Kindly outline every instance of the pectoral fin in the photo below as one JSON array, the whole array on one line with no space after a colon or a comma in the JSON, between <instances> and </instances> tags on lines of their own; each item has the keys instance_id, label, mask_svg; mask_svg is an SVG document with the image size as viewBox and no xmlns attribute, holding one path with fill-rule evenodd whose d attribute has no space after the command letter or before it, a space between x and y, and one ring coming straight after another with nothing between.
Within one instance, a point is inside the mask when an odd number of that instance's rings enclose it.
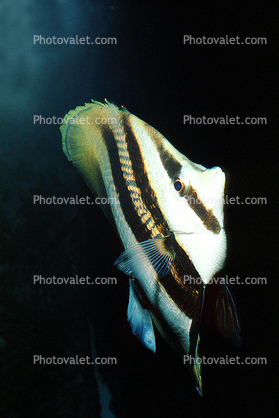
<instances>
[{"instance_id":1,"label":"pectoral fin","mask_svg":"<svg viewBox=\"0 0 279 418\"><path fill-rule=\"evenodd\" d=\"M159 278L166 276L170 271L172 267L174 259L174 253L169 242L169 237L156 237L156 238L138 243L125 250L116 261L115 264L122 272L134 278L141 279L143 272L146 272L150 267L150 261Z\"/></svg>"},{"instance_id":2,"label":"pectoral fin","mask_svg":"<svg viewBox=\"0 0 279 418\"><path fill-rule=\"evenodd\" d=\"M127 318L130 325L133 333L143 344L147 348L155 353L156 347L155 336L151 316L148 310L142 307L135 292L133 284L130 278L129 285L129 301L127 313Z\"/></svg>"}]
</instances>

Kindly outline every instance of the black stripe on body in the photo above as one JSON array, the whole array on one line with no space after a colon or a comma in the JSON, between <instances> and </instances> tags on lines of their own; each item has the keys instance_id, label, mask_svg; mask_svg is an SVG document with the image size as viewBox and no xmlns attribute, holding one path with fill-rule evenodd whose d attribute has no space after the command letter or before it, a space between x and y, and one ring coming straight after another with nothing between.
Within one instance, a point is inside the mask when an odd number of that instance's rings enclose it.
<instances>
[{"instance_id":1,"label":"black stripe on body","mask_svg":"<svg viewBox=\"0 0 279 418\"><path fill-rule=\"evenodd\" d=\"M101 129L104 141L106 145L109 157L112 174L113 179L118 197L119 198L120 206L126 221L132 230L136 238L139 242L146 240L150 238L150 232L145 224L140 221L137 211L133 203L131 196L131 191L128 190L124 177L125 170L120 160L116 143L116 138L112 130L107 125L103 125Z\"/></svg>"},{"instance_id":2,"label":"black stripe on body","mask_svg":"<svg viewBox=\"0 0 279 418\"><path fill-rule=\"evenodd\" d=\"M199 282L199 275L188 255L174 238L173 241L173 249L176 254L171 274L159 279L160 282L175 303L184 314L189 318L193 318L196 313L198 306L198 300L199 292L201 289L201 285ZM190 281L188 277L192 278Z\"/></svg>"},{"instance_id":3,"label":"black stripe on body","mask_svg":"<svg viewBox=\"0 0 279 418\"><path fill-rule=\"evenodd\" d=\"M181 163L173 157L173 156L168 150L164 148L162 144L158 142L155 142L160 158L164 167L168 174L171 179L178 173L179 173L182 167Z\"/></svg>"},{"instance_id":4,"label":"black stripe on body","mask_svg":"<svg viewBox=\"0 0 279 418\"><path fill-rule=\"evenodd\" d=\"M99 187L100 185L102 195L100 197L105 199L105 202L109 202L109 198L107 194L107 192L102 175L100 168L99 167L95 175L98 179ZM113 214L111 207L114 203L108 204L107 203L103 204L101 202L101 206L105 214L114 227L116 226ZM90 185L87 178L81 173L82 177L84 178L86 183L92 192L92 193L96 195L96 194Z\"/></svg>"},{"instance_id":5,"label":"black stripe on body","mask_svg":"<svg viewBox=\"0 0 279 418\"><path fill-rule=\"evenodd\" d=\"M197 193L195 189L191 186L190 186L186 196L185 197L189 205L201 220L206 228L207 229L217 235L221 232L221 227L218 220L213 213L212 209L207 209L204 205L199 198Z\"/></svg>"},{"instance_id":6,"label":"black stripe on body","mask_svg":"<svg viewBox=\"0 0 279 418\"><path fill-rule=\"evenodd\" d=\"M167 222L164 217L159 207L156 195L150 184L147 172L144 165L143 158L139 144L137 139L129 123L129 118L125 115L123 115L122 122L124 130L126 135L127 149L130 159L133 172L137 186L141 189L141 197L147 212L151 214L153 220L160 232L162 236L168 235L169 231Z\"/></svg>"},{"instance_id":7,"label":"black stripe on body","mask_svg":"<svg viewBox=\"0 0 279 418\"><path fill-rule=\"evenodd\" d=\"M171 179L180 172L182 166L180 162L164 147L162 139L163 136L156 130L148 125L149 124L144 123L145 127L145 129L148 134L152 139L157 149L162 163L170 178Z\"/></svg>"},{"instance_id":8,"label":"black stripe on body","mask_svg":"<svg viewBox=\"0 0 279 418\"><path fill-rule=\"evenodd\" d=\"M157 306L152 306L147 299L138 282L139 281L134 281L134 286L139 299L141 303L144 308L151 311L153 320L155 319L155 323L158 329L161 334L169 343L178 355L181 356L185 354L185 347L182 345L180 336L167 320L166 320L161 311ZM188 318L191 319L193 318Z\"/></svg>"},{"instance_id":9,"label":"black stripe on body","mask_svg":"<svg viewBox=\"0 0 279 418\"><path fill-rule=\"evenodd\" d=\"M102 126L102 133L108 152L113 178L124 217L131 228L138 242L147 240L157 235L165 236L169 233L168 228L168 224L159 208L155 193L151 188L145 168L139 145L126 117L124 115L122 123L125 133L125 137L118 135L106 126ZM199 287L189 283L184 284L182 276L186 274L196 278L200 277L189 257L185 252L178 244L174 238L172 244L175 254L175 258L172 273L160 279L160 282L170 297L179 308L190 318L192 318L197 308L198 294ZM149 227L155 224L157 227L157 234L153 233L154 228ZM140 189L140 196L137 190Z\"/></svg>"},{"instance_id":10,"label":"black stripe on body","mask_svg":"<svg viewBox=\"0 0 279 418\"><path fill-rule=\"evenodd\" d=\"M196 311L198 299L198 293L200 289L200 285L194 284L184 283L183 279L186 274L195 278L199 278L199 275L189 257L173 237L172 241L172 247L176 255L172 272L173 273L160 279L160 282L179 308L191 319ZM140 147L130 125L127 117L123 117L122 122L126 136L129 154L131 159L134 174L137 183L141 189L144 202L146 206L152 215L157 225L163 226L164 235L168 234L168 225L161 211L155 194L150 185L144 165ZM160 157L165 168L171 178L181 169L181 164L171 156L171 154L161 146L161 153ZM156 146L158 150L159 145Z\"/></svg>"}]
</instances>

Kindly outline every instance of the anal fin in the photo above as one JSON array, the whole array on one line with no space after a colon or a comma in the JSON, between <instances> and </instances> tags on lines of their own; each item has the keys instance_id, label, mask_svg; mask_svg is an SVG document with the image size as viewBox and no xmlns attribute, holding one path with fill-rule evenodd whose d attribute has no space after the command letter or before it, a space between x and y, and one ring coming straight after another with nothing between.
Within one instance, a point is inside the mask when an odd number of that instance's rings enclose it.
<instances>
[{"instance_id":1,"label":"anal fin","mask_svg":"<svg viewBox=\"0 0 279 418\"><path fill-rule=\"evenodd\" d=\"M141 341L144 346L155 353L156 349L156 344L154 331L151 316L148 310L142 307L141 303L139 301L134 288L132 278L129 281L129 302L127 312L127 318L132 330L133 334Z\"/></svg>"}]
</instances>

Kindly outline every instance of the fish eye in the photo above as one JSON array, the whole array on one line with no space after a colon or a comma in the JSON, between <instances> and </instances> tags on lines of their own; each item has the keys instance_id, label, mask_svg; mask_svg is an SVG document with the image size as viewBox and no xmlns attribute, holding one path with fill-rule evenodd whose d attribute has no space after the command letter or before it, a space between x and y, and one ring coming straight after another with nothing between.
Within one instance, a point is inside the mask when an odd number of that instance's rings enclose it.
<instances>
[{"instance_id":1,"label":"fish eye","mask_svg":"<svg viewBox=\"0 0 279 418\"><path fill-rule=\"evenodd\" d=\"M176 179L174 182L174 187L176 191L180 192L183 187L183 184L180 179Z\"/></svg>"},{"instance_id":2,"label":"fish eye","mask_svg":"<svg viewBox=\"0 0 279 418\"><path fill-rule=\"evenodd\" d=\"M186 188L184 182L177 176L175 176L173 180L173 184L174 188L179 194L181 196L183 196L186 192Z\"/></svg>"}]
</instances>

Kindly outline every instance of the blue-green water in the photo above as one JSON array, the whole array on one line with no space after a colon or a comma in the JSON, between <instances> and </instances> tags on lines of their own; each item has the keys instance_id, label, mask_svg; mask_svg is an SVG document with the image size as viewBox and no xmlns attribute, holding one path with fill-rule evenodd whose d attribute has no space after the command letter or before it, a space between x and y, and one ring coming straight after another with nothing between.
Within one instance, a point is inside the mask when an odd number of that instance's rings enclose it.
<instances>
[{"instance_id":1,"label":"blue-green water","mask_svg":"<svg viewBox=\"0 0 279 418\"><path fill-rule=\"evenodd\" d=\"M0 200L1 237L0 242L1 301L0 348L0 415L4 417L64 417L219 416L274 415L275 386L273 375L277 358L274 320L277 306L273 256L276 214L272 213L274 202L269 193L276 188L277 171L271 159L275 152L272 119L273 90L272 85L273 55L271 47L275 19L271 10L241 5L241 9L222 4L216 10L209 3L206 9L189 3L102 1L16 1L12 3L5 0L0 5L1 143ZM218 336L211 324L214 294L208 292L201 330L202 353L208 357L267 357L267 365L202 366L204 398L200 398L187 370L158 334L157 355L147 352L131 334L126 318L128 298L128 280L113 265L123 246L99 206L34 203L34 196L53 197L90 196L90 191L62 151L58 119L63 117L68 111L93 99L102 101L106 98L126 108L164 134L176 148L190 159L207 167L220 166L227 174L227 196L266 197L267 204L245 205L227 205L225 211L228 240L228 257L222 273L234 277L264 277L268 284L232 286L239 312L243 339L243 350L236 351ZM238 36L243 37L267 36L268 45L183 45L183 34L198 37ZM117 364L100 366L32 364L34 354L46 357L96 356L117 358ZM118 284L109 286L42 285L33 283L34 274L44 277L116 277ZM183 124L183 115L220 117L224 116L267 117L268 124L245 125ZM75 37L116 38L116 44L71 45L69 41ZM34 36L51 39L53 43L34 42ZM52 37L70 39L67 43L55 44Z\"/></svg>"}]
</instances>

